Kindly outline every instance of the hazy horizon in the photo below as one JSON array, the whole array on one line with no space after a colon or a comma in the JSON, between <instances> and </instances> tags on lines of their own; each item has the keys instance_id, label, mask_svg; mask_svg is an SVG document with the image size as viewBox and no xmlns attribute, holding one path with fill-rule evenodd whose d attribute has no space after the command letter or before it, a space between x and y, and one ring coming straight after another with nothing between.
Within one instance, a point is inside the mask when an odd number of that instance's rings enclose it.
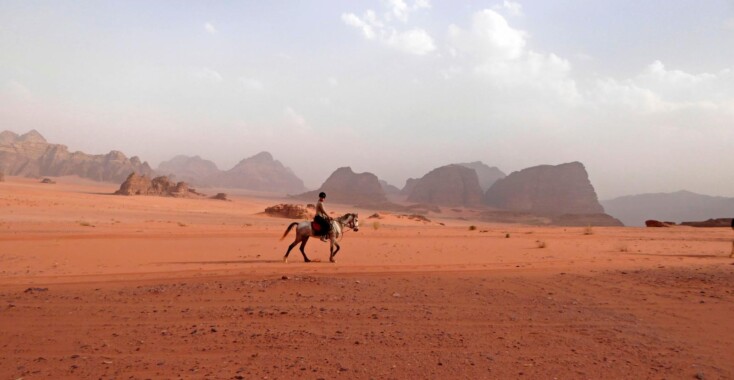
<instances>
[{"instance_id":1,"label":"hazy horizon","mask_svg":"<svg viewBox=\"0 0 734 380\"><path fill-rule=\"evenodd\" d=\"M149 162L153 168L177 155L202 156L226 171L242 159L267 151L315 189L338 167L349 166L356 172L370 172L396 186L445 164L480 161L509 173L532 166L580 161L585 165L600 200L641 193L688 191L715 196L734 196L734 161L728 159L734 138L734 1L510 1L456 2L386 0L342 2L337 1L216 3L142 2L51 2L3 1L0 6L0 129L22 134L36 128L49 142L97 155L115 149Z\"/></svg>"}]
</instances>

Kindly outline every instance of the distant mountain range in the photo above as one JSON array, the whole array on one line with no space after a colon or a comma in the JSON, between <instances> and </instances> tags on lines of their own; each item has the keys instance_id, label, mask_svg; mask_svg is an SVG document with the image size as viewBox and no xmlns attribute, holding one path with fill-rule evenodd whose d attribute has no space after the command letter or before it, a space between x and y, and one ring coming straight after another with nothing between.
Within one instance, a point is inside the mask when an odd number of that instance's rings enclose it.
<instances>
[{"instance_id":1,"label":"distant mountain range","mask_svg":"<svg viewBox=\"0 0 734 380\"><path fill-rule=\"evenodd\" d=\"M601 202L607 213L621 220L625 225L634 226L644 226L646 220L672 221L678 223L685 221L701 221L713 218L722 218L734 216L734 198L720 197L704 195L686 191L679 191L671 193L653 193L625 196Z\"/></svg>"},{"instance_id":2,"label":"distant mountain range","mask_svg":"<svg viewBox=\"0 0 734 380\"><path fill-rule=\"evenodd\" d=\"M21 135L8 131L0 132L0 171L7 175L16 176L34 177L75 175L97 181L112 182L123 182L131 172L150 175L153 171L147 163L142 161L137 157L127 158L122 152L112 151L105 155L92 155L81 152L69 152L68 148L64 145L48 143L44 137L34 129L25 134Z\"/></svg>"}]
</instances>

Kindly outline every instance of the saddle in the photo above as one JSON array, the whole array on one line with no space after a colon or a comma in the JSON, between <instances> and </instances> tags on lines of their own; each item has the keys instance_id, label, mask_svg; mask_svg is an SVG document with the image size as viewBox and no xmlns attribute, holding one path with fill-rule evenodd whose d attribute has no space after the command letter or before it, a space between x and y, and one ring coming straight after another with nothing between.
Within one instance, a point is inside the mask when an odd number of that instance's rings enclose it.
<instances>
[{"instance_id":1,"label":"saddle","mask_svg":"<svg viewBox=\"0 0 734 380\"><path fill-rule=\"evenodd\" d=\"M322 225L315 221L311 221L311 228L313 232L314 236L323 236L328 234L328 230L326 232Z\"/></svg>"}]
</instances>

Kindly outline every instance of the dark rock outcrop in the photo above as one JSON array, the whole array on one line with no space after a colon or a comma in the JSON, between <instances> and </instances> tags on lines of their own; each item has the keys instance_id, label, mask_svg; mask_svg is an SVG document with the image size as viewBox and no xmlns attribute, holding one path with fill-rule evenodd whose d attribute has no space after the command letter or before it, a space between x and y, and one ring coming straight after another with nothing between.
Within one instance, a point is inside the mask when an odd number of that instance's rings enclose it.
<instances>
[{"instance_id":1,"label":"dark rock outcrop","mask_svg":"<svg viewBox=\"0 0 734 380\"><path fill-rule=\"evenodd\" d=\"M179 155L167 161L161 162L156 172L174 177L180 181L184 181L190 184L198 186L209 186L214 179L220 174L220 170L217 168L216 164L211 161L203 159L198 156L191 156Z\"/></svg>"},{"instance_id":2,"label":"dark rock outcrop","mask_svg":"<svg viewBox=\"0 0 734 380\"><path fill-rule=\"evenodd\" d=\"M681 225L695 227L730 227L734 228L733 219L731 218L717 218L715 219L710 219L703 221L690 221L682 222Z\"/></svg>"},{"instance_id":3,"label":"dark rock outcrop","mask_svg":"<svg viewBox=\"0 0 734 380\"><path fill-rule=\"evenodd\" d=\"M318 190L304 193L295 197L300 199L313 200L318 199L318 193L324 191L327 195L327 201L331 202L349 204L370 204L387 202L387 197L377 177L371 173L354 173L350 167L343 167L336 170L322 185Z\"/></svg>"},{"instance_id":4,"label":"dark rock outcrop","mask_svg":"<svg viewBox=\"0 0 734 380\"><path fill-rule=\"evenodd\" d=\"M669 227L671 226L667 223L656 220L646 220L645 222L645 226L648 227L660 228L665 227Z\"/></svg>"},{"instance_id":5,"label":"dark rock outcrop","mask_svg":"<svg viewBox=\"0 0 734 380\"><path fill-rule=\"evenodd\" d=\"M415 184L407 199L410 202L449 206L476 206L481 205L482 193L479 183L476 171L466 167L458 165L448 165L433 170L421 178Z\"/></svg>"},{"instance_id":6,"label":"dark rock outcrop","mask_svg":"<svg viewBox=\"0 0 734 380\"><path fill-rule=\"evenodd\" d=\"M293 219L312 219L312 213L308 209L308 208L300 205L288 204L279 204L274 206L268 207L263 212L269 216L286 218Z\"/></svg>"},{"instance_id":7,"label":"dark rock outcrop","mask_svg":"<svg viewBox=\"0 0 734 380\"><path fill-rule=\"evenodd\" d=\"M171 182L168 177L162 176L156 177L152 179L145 175L139 175L133 172L121 185L119 190L114 193L117 195L149 195L158 196L181 197L187 197L196 194L195 191L190 190L188 186L185 182Z\"/></svg>"},{"instance_id":8,"label":"dark rock outcrop","mask_svg":"<svg viewBox=\"0 0 734 380\"><path fill-rule=\"evenodd\" d=\"M480 187L484 193L498 180L506 177L506 174L496 167L491 167L487 165L480 161L477 161L469 163L459 163L459 165L469 168L474 169L477 174L479 182Z\"/></svg>"},{"instance_id":9,"label":"dark rock outcrop","mask_svg":"<svg viewBox=\"0 0 734 380\"><path fill-rule=\"evenodd\" d=\"M577 226L581 227L585 226L604 227L621 227L625 225L622 222L615 218L604 213L598 213L594 214L564 214L551 217L551 224L557 226Z\"/></svg>"},{"instance_id":10,"label":"dark rock outcrop","mask_svg":"<svg viewBox=\"0 0 734 380\"><path fill-rule=\"evenodd\" d=\"M623 221L626 225L639 226L644 225L644 220L652 218L667 221L699 221L719 217L727 217L734 214L734 198L704 195L686 191L679 191L671 193L653 193L625 196L601 202L606 212Z\"/></svg>"},{"instance_id":11,"label":"dark rock outcrop","mask_svg":"<svg viewBox=\"0 0 734 380\"><path fill-rule=\"evenodd\" d=\"M112 151L105 155L91 155L80 152L70 152L66 146L57 144L49 144L37 131L33 130L20 136L12 132L6 131L0 133L0 170L10 175L39 178L45 176L56 176L75 175L97 181L114 182L122 182L132 171L150 175L154 173L147 163L141 162L139 158L133 157L129 159L122 153L118 151Z\"/></svg>"},{"instance_id":12,"label":"dark rock outcrop","mask_svg":"<svg viewBox=\"0 0 734 380\"><path fill-rule=\"evenodd\" d=\"M511 174L504 178L499 180L485 193L484 200L487 205L505 210L525 212L541 215L586 214L599 214L605 212L599 201L582 163L574 162L555 166L545 165L528 168Z\"/></svg>"}]
</instances>

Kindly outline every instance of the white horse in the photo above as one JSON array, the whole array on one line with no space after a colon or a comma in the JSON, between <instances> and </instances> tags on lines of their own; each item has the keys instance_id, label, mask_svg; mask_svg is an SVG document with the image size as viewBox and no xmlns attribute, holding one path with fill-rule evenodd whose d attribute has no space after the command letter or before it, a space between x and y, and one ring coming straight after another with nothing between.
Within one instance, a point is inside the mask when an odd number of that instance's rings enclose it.
<instances>
[{"instance_id":1,"label":"white horse","mask_svg":"<svg viewBox=\"0 0 734 380\"><path fill-rule=\"evenodd\" d=\"M355 231L359 231L358 214L354 213L349 213L331 220L331 230L328 236L330 243L330 262L335 263L334 257L340 249L338 241L345 231L345 228L349 228ZM297 226L295 241L289 245L288 249L283 258L284 263L288 263L288 257L291 250L300 242L300 250L303 256L305 262L312 262L307 256L304 249L309 238L315 235L313 230L311 221L305 221L301 222L294 222L289 225L280 240L283 240L294 226ZM336 245L336 250L333 249Z\"/></svg>"}]
</instances>

